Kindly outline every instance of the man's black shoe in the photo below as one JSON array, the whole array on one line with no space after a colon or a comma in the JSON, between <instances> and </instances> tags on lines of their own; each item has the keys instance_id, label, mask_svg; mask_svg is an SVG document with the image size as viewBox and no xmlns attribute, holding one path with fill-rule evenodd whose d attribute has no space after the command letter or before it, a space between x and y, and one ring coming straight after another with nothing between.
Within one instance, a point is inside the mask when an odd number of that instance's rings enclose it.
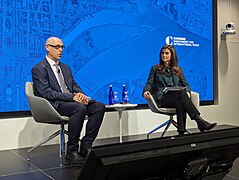
<instances>
[{"instance_id":1,"label":"man's black shoe","mask_svg":"<svg viewBox=\"0 0 239 180\"><path fill-rule=\"evenodd\" d=\"M78 152L72 152L66 155L66 160L70 163L76 165L83 165L85 161L85 158L81 156Z\"/></svg>"},{"instance_id":2,"label":"man's black shoe","mask_svg":"<svg viewBox=\"0 0 239 180\"><path fill-rule=\"evenodd\" d=\"M85 158L89 153L91 149L80 149L80 155Z\"/></svg>"}]
</instances>

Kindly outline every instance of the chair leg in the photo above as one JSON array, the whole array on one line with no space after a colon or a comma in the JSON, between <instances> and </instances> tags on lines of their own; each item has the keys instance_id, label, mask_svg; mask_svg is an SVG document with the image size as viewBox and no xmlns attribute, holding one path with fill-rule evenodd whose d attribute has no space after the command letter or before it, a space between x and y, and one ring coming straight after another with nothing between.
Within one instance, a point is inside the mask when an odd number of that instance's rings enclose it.
<instances>
[{"instance_id":1,"label":"chair leg","mask_svg":"<svg viewBox=\"0 0 239 180\"><path fill-rule=\"evenodd\" d=\"M30 159L30 152L37 148L38 147L39 147L52 139L60 134L60 130L57 131L51 135L46 139L42 141L27 151L28 152L28 156L27 160L29 161Z\"/></svg>"},{"instance_id":2,"label":"chair leg","mask_svg":"<svg viewBox=\"0 0 239 180\"><path fill-rule=\"evenodd\" d=\"M164 130L161 136L162 138L167 131L171 124L173 124L176 128L177 130L178 126L176 121L174 121L173 116L174 115L170 115L170 119L162 124L158 126L152 130L147 134L147 139L149 139L149 135L161 128L165 126L166 125L167 125Z\"/></svg>"},{"instance_id":3,"label":"chair leg","mask_svg":"<svg viewBox=\"0 0 239 180\"><path fill-rule=\"evenodd\" d=\"M167 121L158 126L152 130L147 134L147 139L149 139L149 135L161 128L168 124L169 124L170 120Z\"/></svg>"},{"instance_id":4,"label":"chair leg","mask_svg":"<svg viewBox=\"0 0 239 180\"><path fill-rule=\"evenodd\" d=\"M191 132L187 130L185 131L189 134L191 134Z\"/></svg>"},{"instance_id":5,"label":"chair leg","mask_svg":"<svg viewBox=\"0 0 239 180\"><path fill-rule=\"evenodd\" d=\"M60 128L61 129L57 131L50 136L46 139L42 141L27 151L28 152L28 156L27 160L30 161L30 152L44 144L57 136L60 135L60 166L62 166L62 157L64 156L65 152L65 134L68 135L68 131L66 129L65 131L64 124L65 123L62 123Z\"/></svg>"},{"instance_id":6,"label":"chair leg","mask_svg":"<svg viewBox=\"0 0 239 180\"><path fill-rule=\"evenodd\" d=\"M173 124L176 129L178 129L178 125L176 121L173 119L173 115L170 115L170 119L162 124L158 126L152 130L147 134L147 139L149 139L150 134L151 134L161 128L165 126L166 125L167 125L164 130L161 136L162 137L164 136L171 124ZM192 134L187 130L185 131L189 134Z\"/></svg>"},{"instance_id":7,"label":"chair leg","mask_svg":"<svg viewBox=\"0 0 239 180\"><path fill-rule=\"evenodd\" d=\"M175 120L174 122L173 115L170 115L169 123L168 123L161 136L162 138L167 131L171 124L173 124L177 129L177 123Z\"/></svg>"},{"instance_id":8,"label":"chair leg","mask_svg":"<svg viewBox=\"0 0 239 180\"><path fill-rule=\"evenodd\" d=\"M65 131L63 122L61 125L60 134L60 165L62 168L62 158L65 154L65 134L69 134L67 133L69 132Z\"/></svg>"},{"instance_id":9,"label":"chair leg","mask_svg":"<svg viewBox=\"0 0 239 180\"><path fill-rule=\"evenodd\" d=\"M65 124L61 125L60 134L60 157L62 157L64 155L65 151L65 132L64 125Z\"/></svg>"},{"instance_id":10,"label":"chair leg","mask_svg":"<svg viewBox=\"0 0 239 180\"><path fill-rule=\"evenodd\" d=\"M177 122L173 120L172 123L175 127L177 130L178 128ZM189 134L191 134L191 132L187 130L185 131Z\"/></svg>"},{"instance_id":11,"label":"chair leg","mask_svg":"<svg viewBox=\"0 0 239 180\"><path fill-rule=\"evenodd\" d=\"M169 122L165 128L161 136L162 138L167 131L169 127L172 123L172 121L170 119Z\"/></svg>"}]
</instances>

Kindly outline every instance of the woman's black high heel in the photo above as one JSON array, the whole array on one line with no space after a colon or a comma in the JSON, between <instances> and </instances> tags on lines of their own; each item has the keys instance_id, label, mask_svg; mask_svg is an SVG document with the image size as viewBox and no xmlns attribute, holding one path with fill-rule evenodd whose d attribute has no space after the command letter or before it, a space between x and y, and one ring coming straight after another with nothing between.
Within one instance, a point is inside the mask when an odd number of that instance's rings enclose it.
<instances>
[{"instance_id":1,"label":"woman's black high heel","mask_svg":"<svg viewBox=\"0 0 239 180\"><path fill-rule=\"evenodd\" d=\"M214 128L217 124L218 123L210 123L204 120L201 116L198 115L193 119L197 122L198 128L201 132L208 131Z\"/></svg>"}]
</instances>

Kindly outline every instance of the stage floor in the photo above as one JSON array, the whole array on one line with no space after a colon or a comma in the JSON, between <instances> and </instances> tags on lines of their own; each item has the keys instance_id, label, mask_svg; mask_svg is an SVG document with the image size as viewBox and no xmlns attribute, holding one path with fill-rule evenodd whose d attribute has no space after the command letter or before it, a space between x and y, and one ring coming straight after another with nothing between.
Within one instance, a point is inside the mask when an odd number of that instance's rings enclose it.
<instances>
[{"instance_id":1,"label":"stage floor","mask_svg":"<svg viewBox=\"0 0 239 180\"><path fill-rule=\"evenodd\" d=\"M71 165L64 160L63 161L63 165L61 168L59 165L60 161L59 156L59 145L48 145L40 147L35 150L31 153L31 160L29 163L27 160L27 151L30 148L25 148L8 150L0 151L0 179L13 180L11 179L23 180L28 179L35 180L46 180L50 179L63 180L70 179L68 180L76 179L80 171L80 167L75 166ZM239 158L237 158L230 173L225 176L223 180L239 180ZM116 138L99 139L95 141L94 145L112 144L119 143L119 137L114 137ZM124 136L123 138L123 142L141 140L146 139L146 134L140 134L142 135ZM213 131L230 128L233 126L223 125L218 125ZM168 131L165 136L177 136L177 131ZM159 138L161 133L155 133L150 136L150 138ZM188 129L192 133L196 133L199 131L196 129Z\"/></svg>"}]
</instances>

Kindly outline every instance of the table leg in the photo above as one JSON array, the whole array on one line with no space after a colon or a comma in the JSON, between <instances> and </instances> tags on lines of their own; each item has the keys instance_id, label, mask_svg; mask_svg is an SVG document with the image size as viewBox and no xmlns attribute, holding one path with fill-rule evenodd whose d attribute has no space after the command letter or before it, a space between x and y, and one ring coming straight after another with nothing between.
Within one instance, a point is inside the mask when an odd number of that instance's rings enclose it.
<instances>
[{"instance_id":1,"label":"table leg","mask_svg":"<svg viewBox=\"0 0 239 180\"><path fill-rule=\"evenodd\" d=\"M118 113L119 117L120 125L120 143L122 143L122 115L124 108L117 108Z\"/></svg>"}]
</instances>

